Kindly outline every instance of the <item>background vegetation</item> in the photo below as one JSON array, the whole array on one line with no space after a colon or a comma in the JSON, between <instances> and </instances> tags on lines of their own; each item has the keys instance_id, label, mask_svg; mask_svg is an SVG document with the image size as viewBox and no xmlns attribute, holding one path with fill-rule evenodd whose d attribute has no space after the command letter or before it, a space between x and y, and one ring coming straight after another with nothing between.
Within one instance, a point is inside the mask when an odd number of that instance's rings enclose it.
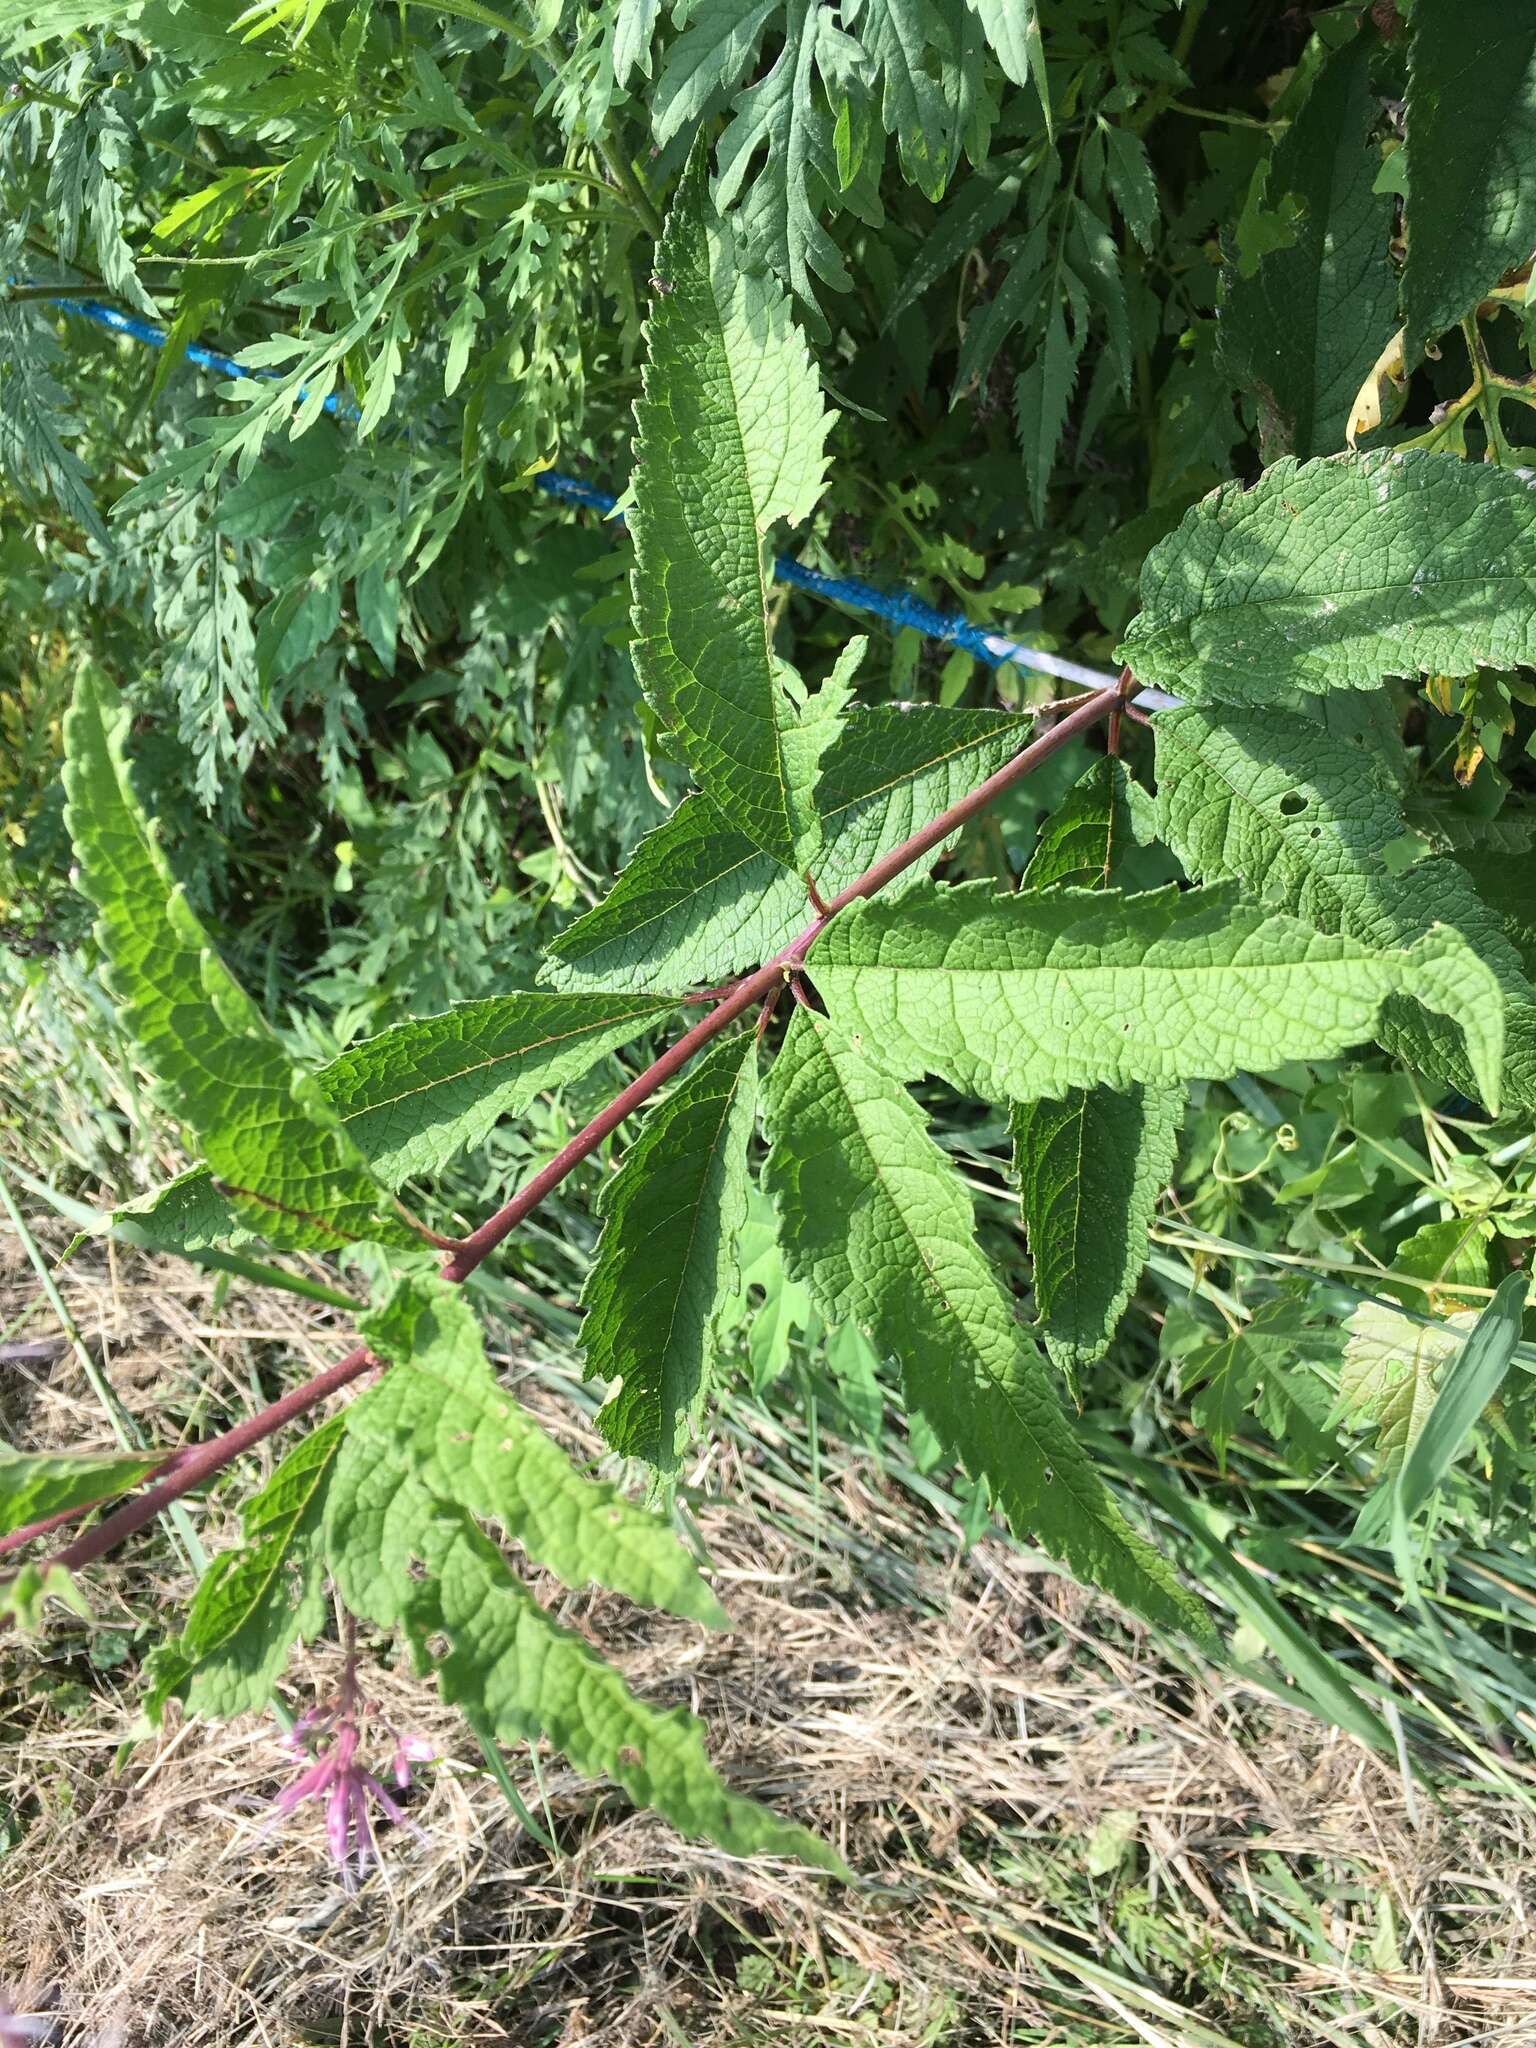
<instances>
[{"instance_id":1,"label":"background vegetation","mask_svg":"<svg viewBox=\"0 0 1536 2048\"><path fill-rule=\"evenodd\" d=\"M539 957L686 786L633 682L623 536L532 488L545 464L623 490L661 210L702 127L719 202L791 288L836 416L828 492L793 548L806 564L899 586L1031 645L1103 664L1133 612L1143 556L1217 482L1361 443L1433 447L1520 468L1536 438L1524 303L1536 192L1524 170L1536 116L1533 40L1488 5L1300 9L1240 0L1043 0L1038 10L960 1L543 1L528 10L148 1L86 13L0 6L7 41L0 322L1 1111L14 1240L0 1344L73 1329L80 1345L0 1367L0 1421L17 1445L201 1434L271 1398L316 1330L224 1275L156 1331L152 1396L127 1384L121 1317L146 1283L119 1242L66 1268L64 1319L38 1276L81 1216L160 1183L184 1163L106 1000L62 825L61 718L82 662L104 669L133 709L135 759L201 917L294 1053L311 1064L398 1019L531 981ZM1536 1139L1379 1053L1197 1088L1130 1314L1078 1387L1084 1437L1235 1634L1233 1667L1204 1691L1187 1654L1076 1600L988 1528L987 1505L890 1406L884 1371L826 1335L754 1213L734 1338L738 1374L678 1490L684 1516L761 1518L723 1541L746 1583L762 1527L808 1629L793 1714L720 1675L712 1721L762 1728L758 1790L835 1834L860 1772L881 1786L843 1846L914 1883L895 1935L654 1841L605 1850L578 1948L613 2039L754 2039L792 2022L834 2040L1229 2040L1499 2038L1531 1978L1524 1907L1501 1869L1425 1874L1468 1854L1460 1815L1529 1857L1536 1575L1529 1555L1531 1346L1432 1503L1413 1581L1355 1519L1378 1473L1429 1412L1449 1320L1476 1310L1536 1237ZM426 1822L454 1869L410 1920L412 1972L346 1974L344 1927L291 2008L269 1948L253 1994L231 1960L212 2024L244 2039L263 2000L318 2039L351 2012L379 2038L580 2038L578 1976L562 1963L602 1796L520 1770L513 1788L565 1861L498 1809L473 1749L436 1775ZM0 1810L0 1889L53 1902L23 1977L99 2028L127 1986L64 1906L75 1814L130 1816L100 1883L134 1863L145 1799L103 1789L111 1744L131 1738L158 1607L233 1528L217 1493L191 1530L148 1532L85 1619L10 1680L6 1729L56 1760L92 1728L100 1767L23 1767ZM1402 743L1416 843L1460 855L1532 967L1531 689L1514 671L1382 690L1381 733ZM606 1156L583 1169L502 1254L493 1300L515 1366L545 1376L583 1453L573 1337ZM614 1057L411 1196L447 1232L476 1220L615 1091ZM904 630L874 643L863 698L992 707L1044 701L1052 686ZM1139 1752L1173 1742L1219 1812L1245 1773L1290 1773L1291 1802L1242 1809L1264 1848L1204 1852L1148 1823ZM984 1243L1027 1294L1003 1120L932 1086L924 1102L977 1198ZM1093 748L1071 748L963 837L944 872L1013 881ZM558 1911L454 1941L459 1879L498 1828L497 1870L568 1886ZM782 590L775 627L809 679L827 672L849 621L817 600ZM963 1751L881 1779L868 1729L959 1715ZM241 1772L266 1796L282 1775L269 1725L199 1822L188 1799L165 1825L228 1831ZM1047 1797L1048 1754L1025 1739L1044 1696L1052 1756L1099 1754L1114 1798ZM841 1629L855 1667L918 1673L946 1644L951 1690L866 1686L837 1707ZM58 312L63 288L167 326L159 354ZM185 2036L195 1985L155 1999L138 1976L120 2020ZM1400 1750L1383 1767L1336 1734L1350 1696L1379 1708ZM962 1887L964 1927L913 1966L902 1953L946 1884ZM248 1878L196 1911L209 1928L294 1909ZM1435 91L1468 49L1483 59L1452 147ZM1367 1856L1329 1821L1392 1800L1392 1837ZM267 375L239 383L178 358L201 341ZM641 1643L630 1675L664 1692L678 1665ZM798 1725L841 1714L837 1768ZM654 1945L639 1973L608 1930L635 1924ZM1132 852L1133 885L1175 875L1169 854ZM1151 740L1127 726L1127 763L1149 785ZM1021 1947L1021 1899L1056 1915Z\"/></svg>"}]
</instances>

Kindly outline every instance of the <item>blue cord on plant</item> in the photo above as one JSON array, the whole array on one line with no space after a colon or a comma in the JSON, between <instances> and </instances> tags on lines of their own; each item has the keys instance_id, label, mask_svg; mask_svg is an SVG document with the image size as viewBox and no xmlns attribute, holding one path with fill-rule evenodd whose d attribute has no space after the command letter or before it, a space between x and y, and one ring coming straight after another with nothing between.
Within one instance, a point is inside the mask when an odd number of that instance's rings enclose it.
<instances>
[{"instance_id":1,"label":"blue cord on plant","mask_svg":"<svg viewBox=\"0 0 1536 2048\"><path fill-rule=\"evenodd\" d=\"M845 607L881 618L895 630L912 629L929 638L956 646L991 668L1015 666L1094 689L1114 687L1115 675L1044 650L1033 649L978 626L961 615L941 612L909 590L886 591L854 578L830 575L780 555L774 562L775 579ZM62 293L48 301L62 311L149 347L165 347L168 334L153 323L91 298ZM570 475L550 469L533 477L535 486L556 499L612 516L618 503L616 495ZM186 359L197 366L233 378L276 378L276 371L248 369L226 354L191 343L185 350ZM353 401L333 392L323 400L323 410L340 421L356 421L361 411ZM309 394L301 387L297 395L300 402ZM1145 693L1164 703L1160 693Z\"/></svg>"}]
</instances>

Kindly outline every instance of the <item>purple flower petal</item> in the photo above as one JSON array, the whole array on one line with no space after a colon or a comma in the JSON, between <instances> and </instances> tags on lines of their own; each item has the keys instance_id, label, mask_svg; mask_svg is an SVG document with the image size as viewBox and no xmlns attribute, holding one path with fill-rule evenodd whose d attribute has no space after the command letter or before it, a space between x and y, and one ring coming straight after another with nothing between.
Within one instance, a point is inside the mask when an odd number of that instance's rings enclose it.
<instances>
[{"instance_id":1,"label":"purple flower petal","mask_svg":"<svg viewBox=\"0 0 1536 2048\"><path fill-rule=\"evenodd\" d=\"M0 2048L28 2048L28 2044L45 2039L52 2030L52 2021L41 2015L25 2015L16 2011L4 1994L0 1992Z\"/></svg>"},{"instance_id":2,"label":"purple flower petal","mask_svg":"<svg viewBox=\"0 0 1536 2048\"><path fill-rule=\"evenodd\" d=\"M360 1770L359 1776L362 1789L375 1800L381 1810L392 1824L401 1825L406 1817L403 1810L374 1775L366 1770Z\"/></svg>"},{"instance_id":3,"label":"purple flower petal","mask_svg":"<svg viewBox=\"0 0 1536 2048\"><path fill-rule=\"evenodd\" d=\"M392 1771L397 1787L404 1789L412 1783L411 1766L412 1762L426 1762L435 1760L435 1751L426 1739L418 1735L412 1734L401 1737L398 1742L392 1759Z\"/></svg>"},{"instance_id":4,"label":"purple flower petal","mask_svg":"<svg viewBox=\"0 0 1536 2048\"><path fill-rule=\"evenodd\" d=\"M349 1873L350 1835L350 1804L351 1780L347 1774L339 1773L334 1780L327 1803L326 1833L329 1852L344 1874Z\"/></svg>"}]
</instances>

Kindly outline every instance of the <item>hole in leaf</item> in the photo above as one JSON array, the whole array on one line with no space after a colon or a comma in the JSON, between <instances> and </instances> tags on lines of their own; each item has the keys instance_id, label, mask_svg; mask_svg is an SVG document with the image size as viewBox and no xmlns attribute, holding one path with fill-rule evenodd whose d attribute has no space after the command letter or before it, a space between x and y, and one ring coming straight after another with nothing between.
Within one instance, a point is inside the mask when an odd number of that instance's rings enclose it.
<instances>
[{"instance_id":1,"label":"hole in leaf","mask_svg":"<svg viewBox=\"0 0 1536 2048\"><path fill-rule=\"evenodd\" d=\"M1282 816L1295 816L1307 809L1308 797L1292 791L1282 798L1279 806Z\"/></svg>"}]
</instances>

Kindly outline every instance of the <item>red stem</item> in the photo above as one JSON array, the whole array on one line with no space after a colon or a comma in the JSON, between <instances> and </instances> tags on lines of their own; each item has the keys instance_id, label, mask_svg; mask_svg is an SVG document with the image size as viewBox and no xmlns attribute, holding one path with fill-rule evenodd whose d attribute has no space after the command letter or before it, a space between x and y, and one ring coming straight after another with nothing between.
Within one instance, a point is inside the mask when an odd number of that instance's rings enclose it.
<instances>
[{"instance_id":1,"label":"red stem","mask_svg":"<svg viewBox=\"0 0 1536 2048\"><path fill-rule=\"evenodd\" d=\"M732 1023L779 990L835 915L855 901L872 896L946 840L1040 763L1094 725L1121 702L1126 684L1076 700L1066 714L1001 768L843 889L795 938L755 972L742 978L721 1001L645 1070L500 1209L456 1249L442 1270L445 1280L464 1281L558 1184L657 1090ZM135 1532L177 1498L208 1479L239 1455L382 1362L360 1345L330 1368L218 1437L177 1453L160 1468L149 1492L135 1496L47 1562L71 1569L92 1562ZM0 1549L10 1549L59 1525L62 1516L11 1533Z\"/></svg>"},{"instance_id":2,"label":"red stem","mask_svg":"<svg viewBox=\"0 0 1536 2048\"><path fill-rule=\"evenodd\" d=\"M331 1367L219 1436L181 1452L165 1466L151 1491L134 1497L47 1562L72 1568L94 1561L145 1524L168 1505L238 1456L380 1363L365 1346L359 1345Z\"/></svg>"}]
</instances>

